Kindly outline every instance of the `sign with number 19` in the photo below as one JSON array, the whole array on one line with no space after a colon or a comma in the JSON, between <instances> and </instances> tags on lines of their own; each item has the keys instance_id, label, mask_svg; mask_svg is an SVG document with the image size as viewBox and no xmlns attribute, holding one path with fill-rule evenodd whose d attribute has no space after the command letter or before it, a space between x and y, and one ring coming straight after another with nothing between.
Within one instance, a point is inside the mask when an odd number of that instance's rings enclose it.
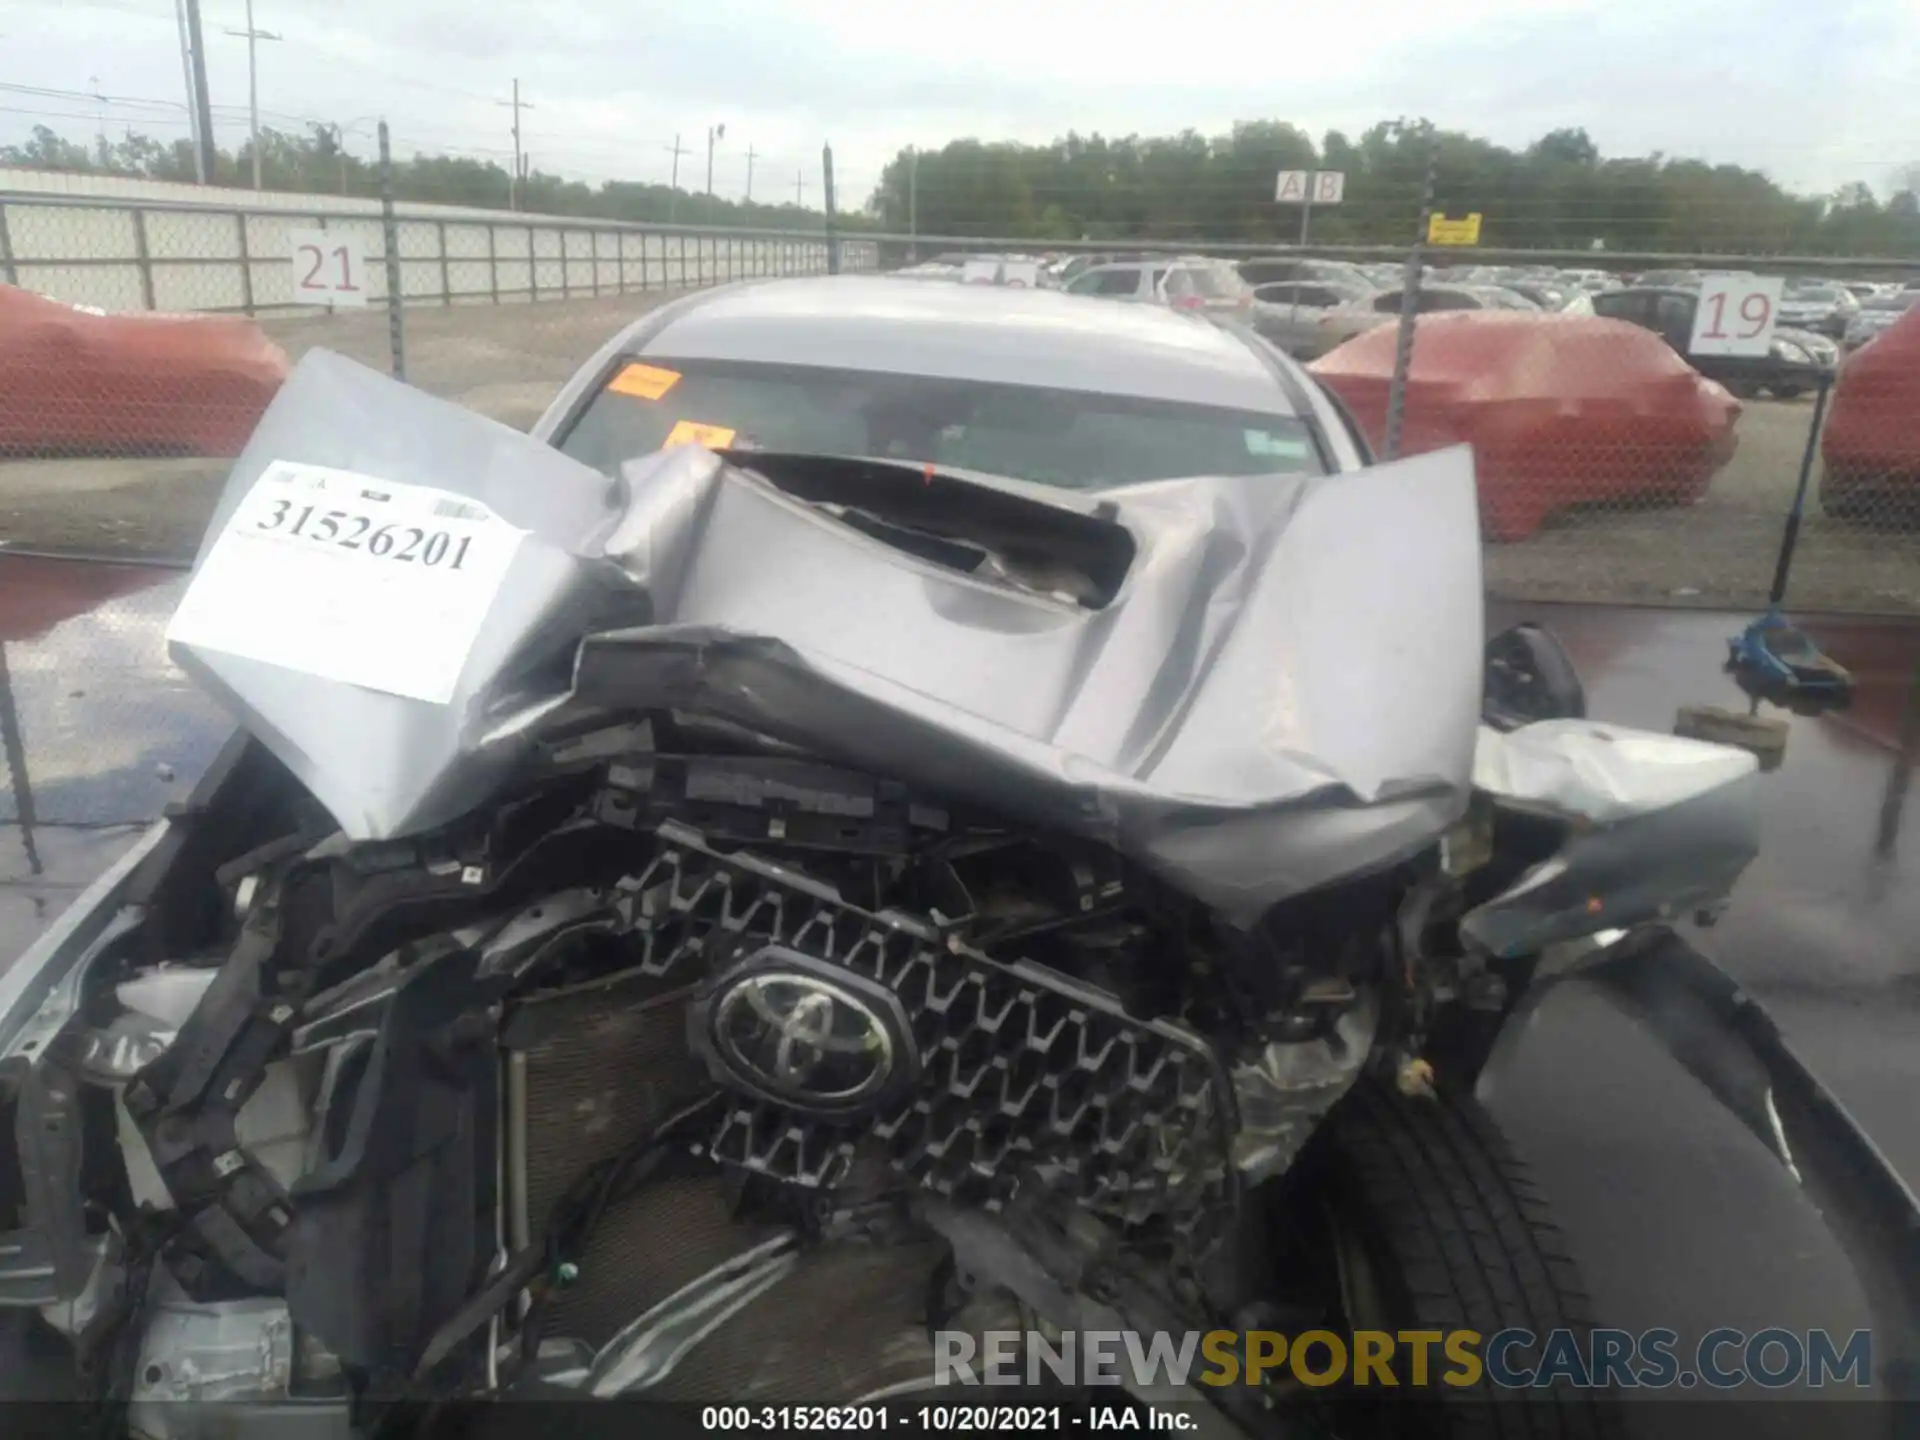
<instances>
[{"instance_id":1,"label":"sign with number 19","mask_svg":"<svg viewBox=\"0 0 1920 1440\"><path fill-rule=\"evenodd\" d=\"M1783 278L1721 274L1704 277L1688 349L1694 355L1764 357L1769 354L1783 285Z\"/></svg>"},{"instance_id":2,"label":"sign with number 19","mask_svg":"<svg viewBox=\"0 0 1920 1440\"><path fill-rule=\"evenodd\" d=\"M356 238L343 231L299 229L291 231L292 285L294 303L362 308L367 304L362 251Z\"/></svg>"}]
</instances>

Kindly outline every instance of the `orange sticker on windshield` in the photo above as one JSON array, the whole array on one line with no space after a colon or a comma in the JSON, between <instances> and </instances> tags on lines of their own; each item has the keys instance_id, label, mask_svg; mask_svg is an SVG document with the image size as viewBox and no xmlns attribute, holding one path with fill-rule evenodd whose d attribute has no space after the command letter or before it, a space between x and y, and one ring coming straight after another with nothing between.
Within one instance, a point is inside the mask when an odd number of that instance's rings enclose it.
<instances>
[{"instance_id":1,"label":"orange sticker on windshield","mask_svg":"<svg viewBox=\"0 0 1920 1440\"><path fill-rule=\"evenodd\" d=\"M607 388L612 392L651 401L658 400L670 391L681 377L679 372L637 363L628 365L610 381Z\"/></svg>"},{"instance_id":2,"label":"orange sticker on windshield","mask_svg":"<svg viewBox=\"0 0 1920 1440\"><path fill-rule=\"evenodd\" d=\"M684 420L677 422L666 438L661 448L665 449L688 444L697 444L710 449L724 448L732 444L736 434L735 430L721 426Z\"/></svg>"}]
</instances>

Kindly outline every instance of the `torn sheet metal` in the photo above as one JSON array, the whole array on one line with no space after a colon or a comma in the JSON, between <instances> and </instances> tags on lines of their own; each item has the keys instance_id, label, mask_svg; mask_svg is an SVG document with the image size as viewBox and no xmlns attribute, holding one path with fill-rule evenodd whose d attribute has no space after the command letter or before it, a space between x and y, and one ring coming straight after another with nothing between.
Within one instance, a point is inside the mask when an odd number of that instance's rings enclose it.
<instances>
[{"instance_id":1,"label":"torn sheet metal","mask_svg":"<svg viewBox=\"0 0 1920 1440\"><path fill-rule=\"evenodd\" d=\"M1479 729L1473 769L1475 787L1508 802L1607 825L1688 801L1755 773L1758 761L1750 752L1707 742L1638 730L1583 718L1539 721L1505 733L1484 726Z\"/></svg>"},{"instance_id":2,"label":"torn sheet metal","mask_svg":"<svg viewBox=\"0 0 1920 1440\"><path fill-rule=\"evenodd\" d=\"M1472 464L1462 449L1333 477L1204 477L1124 487L1092 497L1002 480L977 488L982 502L1089 518L1124 531L1133 555L1110 598L1097 605L923 558L810 500L844 468L920 485L922 468L765 455L750 472L690 445L634 461L616 484L525 436L322 351L304 359L232 473L211 536L276 460L323 466L470 497L525 534L499 582L449 701L440 704L309 675L294 652L280 665L183 642L172 648L295 771L355 839L415 833L480 803L498 786L548 713L562 704L703 713L948 797L1107 840L1230 917L1251 920L1277 899L1417 850L1463 811L1470 781L1480 688L1481 585Z\"/></svg>"}]
</instances>

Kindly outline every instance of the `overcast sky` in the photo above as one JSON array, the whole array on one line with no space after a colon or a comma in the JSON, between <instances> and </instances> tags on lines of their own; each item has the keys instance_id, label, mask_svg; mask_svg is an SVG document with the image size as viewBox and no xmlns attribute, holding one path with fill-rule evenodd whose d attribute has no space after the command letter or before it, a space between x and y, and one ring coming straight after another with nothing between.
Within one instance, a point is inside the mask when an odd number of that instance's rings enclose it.
<instances>
[{"instance_id":1,"label":"overcast sky","mask_svg":"<svg viewBox=\"0 0 1920 1440\"><path fill-rule=\"evenodd\" d=\"M752 144L756 197L792 196L800 170L817 204L820 142L832 140L845 204L861 204L900 145L936 146L956 136L1043 141L1065 132L1224 132L1235 119L1285 118L1318 135L1404 114L1518 146L1557 126L1585 126L1606 154L1661 152L1758 167L1792 189L1821 193L1860 179L1886 194L1897 172L1920 160L1920 0L1334 0L1285 6L1241 0L973 0L929 6L872 0L255 0L255 24L285 37L258 47L264 121L291 128L306 118L350 123L349 147L368 153L374 117L390 120L399 150L454 151L504 161L512 152L506 98L517 75L525 98L524 139L537 167L582 179L667 179L678 132L683 186L704 185L708 126L726 125L713 168L716 192L740 195ZM0 141L18 140L38 120L77 138L132 127L166 139L187 133L174 0L0 0ZM245 0L202 0L212 96L223 147L245 139L247 43L223 32L245 26ZM21 92L20 87L113 96L108 103Z\"/></svg>"}]
</instances>

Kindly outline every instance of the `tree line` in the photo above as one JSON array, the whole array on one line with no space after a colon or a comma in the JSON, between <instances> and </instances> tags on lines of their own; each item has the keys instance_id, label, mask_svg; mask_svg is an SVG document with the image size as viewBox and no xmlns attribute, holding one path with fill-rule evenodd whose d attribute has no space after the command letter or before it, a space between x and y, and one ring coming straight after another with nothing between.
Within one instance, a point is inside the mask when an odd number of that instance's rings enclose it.
<instances>
[{"instance_id":1,"label":"tree line","mask_svg":"<svg viewBox=\"0 0 1920 1440\"><path fill-rule=\"evenodd\" d=\"M519 185L519 209L531 213L641 222L821 230L824 213L792 203L742 202L652 183L610 181L594 186L532 168ZM192 183L197 177L191 141L183 139L168 143L131 131L118 141L101 137L91 147L62 137L44 125L36 125L27 143L0 147L0 165ZM381 193L377 164L347 152L337 127L315 124L303 134L262 127L260 148L262 188L271 191L331 194L373 199ZM393 163L393 188L396 201L506 210L513 197L509 166L466 156L419 153ZM239 188L252 186L252 148L250 142L233 151L217 150L212 184Z\"/></svg>"},{"instance_id":2,"label":"tree line","mask_svg":"<svg viewBox=\"0 0 1920 1440\"><path fill-rule=\"evenodd\" d=\"M1338 169L1347 176L1343 203L1314 212L1311 237L1320 244L1404 245L1416 227L1430 144L1424 130L1399 122L1378 123L1354 140L1335 130L1319 141L1285 121L1237 123L1225 136L1067 136L1044 145L956 140L935 151L902 150L889 162L873 195L843 225L931 235L1097 240L1137 238L1289 243L1299 238L1300 208L1273 202L1275 177L1282 170ZM1483 214L1483 246L1620 251L1841 254L1920 257L1920 163L1906 166L1885 201L1860 182L1821 198L1793 195L1756 170L1665 156L1605 157L1583 129L1561 129L1517 150L1454 131L1437 135L1435 207L1447 215ZM519 207L528 212L659 223L821 228L825 215L801 204L734 201L654 183L608 181L595 186L533 169L520 185ZM27 143L0 147L0 164L191 182L195 178L191 145L136 134L86 146L38 125ZM314 124L303 134L264 128L260 148L265 189L371 197L380 191L375 165L347 152L338 127ZM394 163L393 192L402 201L504 209L512 189L506 165L464 156L418 153ZM216 154L216 184L251 185L251 147Z\"/></svg>"},{"instance_id":3,"label":"tree line","mask_svg":"<svg viewBox=\"0 0 1920 1440\"><path fill-rule=\"evenodd\" d=\"M1239 123L1225 136L1106 137L1071 134L1044 146L957 140L936 151L903 150L886 166L873 206L884 229L901 230L912 220L920 233L1070 239L1181 238L1287 243L1299 239L1300 207L1274 203L1274 183L1280 171L1324 169L1346 173L1344 202L1312 213L1312 239L1321 244L1405 245L1416 230L1430 147L1424 130L1400 122L1378 123L1355 140L1335 130L1317 145L1307 133L1281 121ZM1850 184L1828 197L1794 196L1757 171L1665 156L1604 157L1583 129L1561 129L1517 151L1457 131L1438 134L1434 207L1446 215L1483 214L1482 246L1522 248L1920 256L1920 164L1906 166L1885 203L1865 184Z\"/></svg>"}]
</instances>

